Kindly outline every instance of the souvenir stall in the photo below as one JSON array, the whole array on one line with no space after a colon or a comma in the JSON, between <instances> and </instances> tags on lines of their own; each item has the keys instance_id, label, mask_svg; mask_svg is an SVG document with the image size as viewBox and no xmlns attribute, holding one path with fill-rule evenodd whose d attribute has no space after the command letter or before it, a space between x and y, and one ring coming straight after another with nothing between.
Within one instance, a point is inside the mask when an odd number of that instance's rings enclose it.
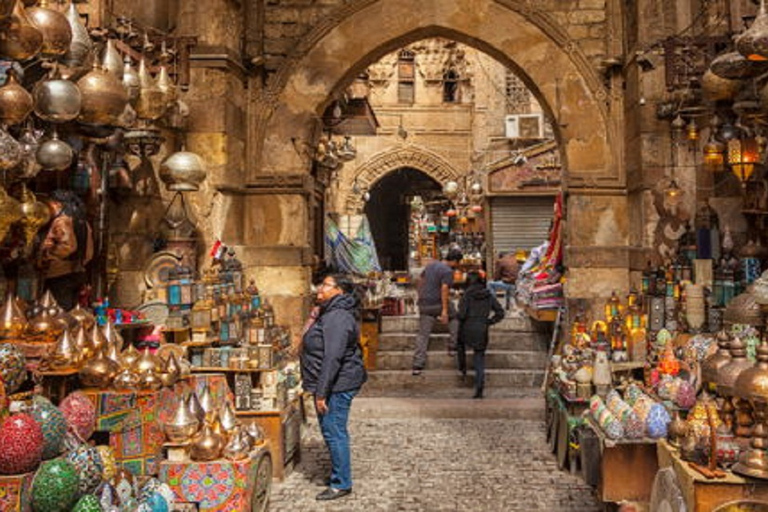
<instances>
[{"instance_id":1,"label":"souvenir stall","mask_svg":"<svg viewBox=\"0 0 768 512\"><path fill-rule=\"evenodd\" d=\"M206 271L198 279L194 225L186 212L185 193L195 192L206 175L204 158L188 151L172 151L183 129L186 107L177 94L189 85L188 49L194 38L174 38L120 17L109 27L85 27L87 4L50 5L42 0L38 6L26 7L20 0L0 6L0 179L0 249L2 302L0 325L0 510L165 510L186 503L198 510L265 510L273 475L281 478L298 458L303 411L297 363L288 357L289 331L277 324L273 310L253 282L247 283L235 254L217 243ZM157 175L166 185L170 199L163 218L162 247L148 277L153 291L134 310L110 306L109 296L129 291L120 281L108 223L114 209L138 197L162 208L164 196L159 189L144 194L157 179L150 158L164 147L166 154ZM130 171L124 159L140 160L139 166ZM214 474L217 488L209 487Z\"/></svg>"},{"instance_id":2,"label":"souvenir stall","mask_svg":"<svg viewBox=\"0 0 768 512\"><path fill-rule=\"evenodd\" d=\"M562 266L562 258L563 254L562 241L564 225L563 203L562 194L556 197L554 205L554 215L548 239L539 246L532 249L527 259L521 266L516 286L517 300L531 317L536 320L552 322L556 320L558 310L565 306L563 287L564 272Z\"/></svg>"}]
</instances>

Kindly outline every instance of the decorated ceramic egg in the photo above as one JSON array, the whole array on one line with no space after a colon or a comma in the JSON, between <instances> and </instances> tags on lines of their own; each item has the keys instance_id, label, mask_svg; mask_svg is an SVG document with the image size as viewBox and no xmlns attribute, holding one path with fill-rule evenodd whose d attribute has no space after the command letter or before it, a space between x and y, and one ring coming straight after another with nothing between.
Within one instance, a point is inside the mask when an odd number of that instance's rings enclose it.
<instances>
[{"instance_id":1,"label":"decorated ceramic egg","mask_svg":"<svg viewBox=\"0 0 768 512\"><path fill-rule=\"evenodd\" d=\"M112 484L108 482L104 482L99 492L99 500L101 507L104 512L119 512L119 498L115 489Z\"/></svg>"},{"instance_id":2,"label":"decorated ceramic egg","mask_svg":"<svg viewBox=\"0 0 768 512\"><path fill-rule=\"evenodd\" d=\"M646 427L649 437L654 438L662 438L667 436L667 427L671 419L667 409L661 404L656 403L652 406L646 419Z\"/></svg>"},{"instance_id":3,"label":"decorated ceramic egg","mask_svg":"<svg viewBox=\"0 0 768 512\"><path fill-rule=\"evenodd\" d=\"M69 425L82 441L88 440L91 436L95 428L96 412L94 404L86 395L79 391L75 391L63 399L59 406L59 408L64 415Z\"/></svg>"},{"instance_id":4,"label":"decorated ceramic egg","mask_svg":"<svg viewBox=\"0 0 768 512\"><path fill-rule=\"evenodd\" d=\"M175 497L175 493L167 483L161 483L156 492L162 496L168 504L169 508L174 505L176 499Z\"/></svg>"},{"instance_id":5,"label":"decorated ceramic egg","mask_svg":"<svg viewBox=\"0 0 768 512\"><path fill-rule=\"evenodd\" d=\"M135 498L133 479L133 475L124 469L120 468L117 472L112 483L115 489L120 502L124 506L130 499Z\"/></svg>"},{"instance_id":6,"label":"decorated ceramic egg","mask_svg":"<svg viewBox=\"0 0 768 512\"><path fill-rule=\"evenodd\" d=\"M141 486L139 490L138 497L140 502L144 502L148 500L160 487L161 483L158 479L150 477Z\"/></svg>"},{"instance_id":7,"label":"decorated ceramic egg","mask_svg":"<svg viewBox=\"0 0 768 512\"><path fill-rule=\"evenodd\" d=\"M696 402L696 391L693 385L689 382L685 380L681 380L675 399L675 403L682 409L690 409Z\"/></svg>"},{"instance_id":8,"label":"decorated ceramic egg","mask_svg":"<svg viewBox=\"0 0 768 512\"><path fill-rule=\"evenodd\" d=\"M72 510L72 512L104 512L98 499L95 495L87 494L89 495L82 496L77 502L75 506Z\"/></svg>"},{"instance_id":9,"label":"decorated ceramic egg","mask_svg":"<svg viewBox=\"0 0 768 512\"><path fill-rule=\"evenodd\" d=\"M63 447L63 440L67 430L67 423L63 413L50 402L47 398L40 396L35 396L31 413L32 416L40 426L43 434L44 442L42 458L45 460L52 458L60 454Z\"/></svg>"},{"instance_id":10,"label":"decorated ceramic egg","mask_svg":"<svg viewBox=\"0 0 768 512\"><path fill-rule=\"evenodd\" d=\"M69 462L60 458L43 462L35 475L32 485L32 504L34 512L62 512L69 511L76 502L78 490L78 477L75 467Z\"/></svg>"},{"instance_id":11,"label":"decorated ceramic egg","mask_svg":"<svg viewBox=\"0 0 768 512\"><path fill-rule=\"evenodd\" d=\"M169 507L168 503L165 499L159 492L155 492L146 500L140 503L140 511L142 506L148 512L169 512Z\"/></svg>"},{"instance_id":12,"label":"decorated ceramic egg","mask_svg":"<svg viewBox=\"0 0 768 512\"><path fill-rule=\"evenodd\" d=\"M41 462L44 442L43 433L39 425L31 415L24 413L18 413L8 417L0 423L0 474L19 474L34 471Z\"/></svg>"},{"instance_id":13,"label":"decorated ceramic egg","mask_svg":"<svg viewBox=\"0 0 768 512\"><path fill-rule=\"evenodd\" d=\"M96 447L98 450L101 458L103 469L102 477L106 481L112 481L117 471L117 466L113 451L111 447L104 445L100 445Z\"/></svg>"},{"instance_id":14,"label":"decorated ceramic egg","mask_svg":"<svg viewBox=\"0 0 768 512\"><path fill-rule=\"evenodd\" d=\"M65 459L72 463L79 475L79 490L81 494L88 494L94 492L102 481L103 467L100 454L97 448L91 446L83 445L65 455Z\"/></svg>"},{"instance_id":15,"label":"decorated ceramic egg","mask_svg":"<svg viewBox=\"0 0 768 512\"><path fill-rule=\"evenodd\" d=\"M27 375L26 366L26 360L22 352L14 345L6 343L0 343L0 376L5 384L6 390L9 394L15 393L26 379Z\"/></svg>"}]
</instances>

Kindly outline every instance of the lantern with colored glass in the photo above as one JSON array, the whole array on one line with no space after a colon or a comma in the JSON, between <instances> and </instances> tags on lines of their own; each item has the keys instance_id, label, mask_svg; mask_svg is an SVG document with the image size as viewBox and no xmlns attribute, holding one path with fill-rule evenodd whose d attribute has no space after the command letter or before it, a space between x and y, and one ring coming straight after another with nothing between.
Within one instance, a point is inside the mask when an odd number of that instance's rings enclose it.
<instances>
[{"instance_id":1,"label":"lantern with colored glass","mask_svg":"<svg viewBox=\"0 0 768 512\"><path fill-rule=\"evenodd\" d=\"M746 183L750 178L754 172L755 166L759 160L759 151L757 141L751 137L742 137L729 140L727 145L728 157L728 162L732 171L740 181L742 187L746 187Z\"/></svg>"},{"instance_id":2,"label":"lantern with colored glass","mask_svg":"<svg viewBox=\"0 0 768 512\"><path fill-rule=\"evenodd\" d=\"M710 136L708 141L703 148L703 164L705 169L710 172L721 172L724 168L724 157L725 145L714 138L714 136Z\"/></svg>"}]
</instances>

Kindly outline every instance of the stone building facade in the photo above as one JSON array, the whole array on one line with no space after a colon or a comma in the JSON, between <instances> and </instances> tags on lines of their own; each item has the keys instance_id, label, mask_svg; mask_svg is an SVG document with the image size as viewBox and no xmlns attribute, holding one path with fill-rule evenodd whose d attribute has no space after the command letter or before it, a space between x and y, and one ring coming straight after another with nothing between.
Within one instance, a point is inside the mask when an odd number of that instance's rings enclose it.
<instances>
[{"instance_id":1,"label":"stone building facade","mask_svg":"<svg viewBox=\"0 0 768 512\"><path fill-rule=\"evenodd\" d=\"M173 33L198 36L192 55L192 83L185 101L191 106L186 147L205 156L210 166L209 178L193 204L205 244L218 237L237 248L248 270L274 300L279 315L300 324L298 312L305 301L318 216L326 196L322 186L314 179L311 161L293 148L291 140L317 141L317 118L361 73L396 50L429 38L445 38L482 52L520 76L550 118L564 170L567 217L565 260L568 270L567 293L570 298L596 299L610 295L612 289L627 290L653 251L658 214L657 198L669 178L672 159L668 120L658 118L656 106L670 100L659 42L684 30L709 29L723 33L737 28L741 15L755 12L752 1L574 0L211 0L177 4ZM698 166L693 151L676 155L676 177L686 196L676 215L692 215L697 205ZM108 13L117 13L131 4L128 0L109 0ZM346 169L340 187L350 187L350 178L365 171ZM450 166L458 172L469 166L466 160ZM332 207L345 208L342 193ZM408 158L431 158L415 151Z\"/></svg>"}]
</instances>

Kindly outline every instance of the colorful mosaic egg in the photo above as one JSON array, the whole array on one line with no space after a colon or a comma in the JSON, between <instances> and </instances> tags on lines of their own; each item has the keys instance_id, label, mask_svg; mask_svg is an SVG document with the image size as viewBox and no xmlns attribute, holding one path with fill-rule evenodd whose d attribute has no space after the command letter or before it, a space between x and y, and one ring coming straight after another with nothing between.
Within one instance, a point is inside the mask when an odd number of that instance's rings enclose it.
<instances>
[{"instance_id":1,"label":"colorful mosaic egg","mask_svg":"<svg viewBox=\"0 0 768 512\"><path fill-rule=\"evenodd\" d=\"M96 410L92 401L82 392L76 391L64 398L58 407L64 415L69 425L82 441L88 440L91 436L95 428L96 414Z\"/></svg>"},{"instance_id":2,"label":"colorful mosaic egg","mask_svg":"<svg viewBox=\"0 0 768 512\"><path fill-rule=\"evenodd\" d=\"M35 475L32 485L32 507L35 512L62 512L69 511L75 503L78 495L78 477L75 467L69 462L63 459L53 459L42 464Z\"/></svg>"},{"instance_id":3,"label":"colorful mosaic egg","mask_svg":"<svg viewBox=\"0 0 768 512\"><path fill-rule=\"evenodd\" d=\"M134 498L132 497L125 501L121 503L120 512L137 512L139 508L139 502Z\"/></svg>"},{"instance_id":4,"label":"colorful mosaic egg","mask_svg":"<svg viewBox=\"0 0 768 512\"><path fill-rule=\"evenodd\" d=\"M93 495L88 494L80 498L71 512L103 512L103 509L97 497Z\"/></svg>"},{"instance_id":5,"label":"colorful mosaic egg","mask_svg":"<svg viewBox=\"0 0 768 512\"><path fill-rule=\"evenodd\" d=\"M100 454L97 448L90 446L83 445L65 455L65 459L72 463L79 475L79 490L81 494L87 494L95 491L102 481L103 466Z\"/></svg>"},{"instance_id":6,"label":"colorful mosaic egg","mask_svg":"<svg viewBox=\"0 0 768 512\"><path fill-rule=\"evenodd\" d=\"M6 390L10 394L15 393L26 379L27 375L26 366L26 360L22 352L14 345L6 343L0 343L0 376L5 384Z\"/></svg>"},{"instance_id":7,"label":"colorful mosaic egg","mask_svg":"<svg viewBox=\"0 0 768 512\"><path fill-rule=\"evenodd\" d=\"M124 506L129 500L134 498L135 496L133 481L133 476L127 470L120 468L117 472L112 483L113 483L115 489L120 502Z\"/></svg>"},{"instance_id":8,"label":"colorful mosaic egg","mask_svg":"<svg viewBox=\"0 0 768 512\"><path fill-rule=\"evenodd\" d=\"M169 507L168 503L165 499L159 492L155 492L146 500L141 502L139 510L141 511L144 510L147 512L169 512Z\"/></svg>"},{"instance_id":9,"label":"colorful mosaic egg","mask_svg":"<svg viewBox=\"0 0 768 512\"><path fill-rule=\"evenodd\" d=\"M67 422L62 412L51 403L47 398L40 396L35 396L31 413L33 417L41 427L44 439L43 453L42 456L45 460L58 456L61 452L63 447L63 440L67 430Z\"/></svg>"},{"instance_id":10,"label":"colorful mosaic egg","mask_svg":"<svg viewBox=\"0 0 768 512\"><path fill-rule=\"evenodd\" d=\"M667 427L671 419L667 409L661 404L656 403L652 406L646 419L646 427L649 437L654 438L662 438L667 436Z\"/></svg>"},{"instance_id":11,"label":"colorful mosaic egg","mask_svg":"<svg viewBox=\"0 0 768 512\"><path fill-rule=\"evenodd\" d=\"M112 481L117 471L117 465L112 448L105 445L99 445L97 448L101 458L103 469L102 477L106 481Z\"/></svg>"},{"instance_id":12,"label":"colorful mosaic egg","mask_svg":"<svg viewBox=\"0 0 768 512\"><path fill-rule=\"evenodd\" d=\"M689 381L682 380L678 388L676 397L675 398L675 402L681 409L689 409L695 405L696 401L696 391L694 386Z\"/></svg>"},{"instance_id":13,"label":"colorful mosaic egg","mask_svg":"<svg viewBox=\"0 0 768 512\"><path fill-rule=\"evenodd\" d=\"M99 500L101 507L104 512L119 512L119 500L117 492L110 482L105 482L100 489Z\"/></svg>"},{"instance_id":14,"label":"colorful mosaic egg","mask_svg":"<svg viewBox=\"0 0 768 512\"><path fill-rule=\"evenodd\" d=\"M0 423L0 474L19 474L34 471L41 462L44 442L43 433L39 425L31 415L24 413L19 413L8 417Z\"/></svg>"}]
</instances>

